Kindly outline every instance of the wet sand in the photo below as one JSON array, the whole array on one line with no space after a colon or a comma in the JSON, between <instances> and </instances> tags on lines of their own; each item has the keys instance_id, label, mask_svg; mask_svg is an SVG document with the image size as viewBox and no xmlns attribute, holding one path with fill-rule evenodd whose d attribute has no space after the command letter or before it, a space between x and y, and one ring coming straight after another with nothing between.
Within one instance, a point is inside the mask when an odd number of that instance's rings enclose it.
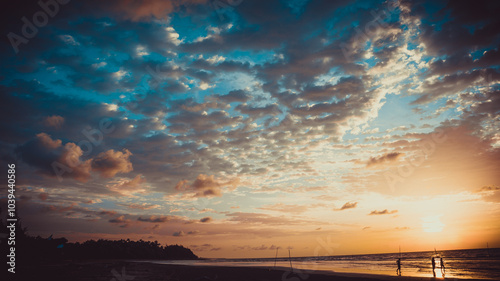
<instances>
[{"instance_id":1,"label":"wet sand","mask_svg":"<svg viewBox=\"0 0 500 281\"><path fill-rule=\"evenodd\" d=\"M16 268L16 274L9 274L8 280L41 280L92 281L137 281L146 280L157 281L161 280L180 281L205 281L209 280L224 281L254 281L258 280L267 281L324 281L328 280L349 281L358 281L362 280L371 281L381 280L402 281L460 280L453 278L448 279L425 277L401 277L395 276L329 272L323 271L291 272L290 268L279 268L272 270L266 268L250 267L195 266L158 264L143 262L121 261L107 261L91 261L65 262L56 264L34 265Z\"/></svg>"}]
</instances>

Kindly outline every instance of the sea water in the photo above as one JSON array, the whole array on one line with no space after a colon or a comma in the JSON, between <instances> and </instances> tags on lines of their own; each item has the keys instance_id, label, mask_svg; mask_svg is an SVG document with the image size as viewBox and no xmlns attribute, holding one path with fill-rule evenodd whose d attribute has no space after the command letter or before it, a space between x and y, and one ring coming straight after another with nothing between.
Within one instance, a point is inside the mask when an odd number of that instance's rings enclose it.
<instances>
[{"instance_id":1,"label":"sea water","mask_svg":"<svg viewBox=\"0 0 500 281\"><path fill-rule=\"evenodd\" d=\"M431 258L438 255L444 259L445 271L440 269L440 257L436 258L435 277L442 278L481 279L500 280L500 248L495 249L475 249L459 250L416 252L359 255L309 257L275 258L241 259L212 259L192 261L155 261L159 263L213 266L246 266L271 268L275 267L286 268L293 268L295 273L300 273L298 277L307 280L307 275L316 270L345 273L359 273L391 275L395 276L397 267L396 260L401 257L402 276L427 277L433 277Z\"/></svg>"}]
</instances>

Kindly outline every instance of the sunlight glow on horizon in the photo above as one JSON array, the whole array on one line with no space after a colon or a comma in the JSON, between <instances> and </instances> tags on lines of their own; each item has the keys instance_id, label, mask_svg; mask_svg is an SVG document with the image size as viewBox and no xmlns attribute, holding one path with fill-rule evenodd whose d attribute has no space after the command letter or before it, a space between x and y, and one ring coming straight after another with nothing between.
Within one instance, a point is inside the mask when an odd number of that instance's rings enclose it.
<instances>
[{"instance_id":1,"label":"sunlight glow on horizon","mask_svg":"<svg viewBox=\"0 0 500 281\"><path fill-rule=\"evenodd\" d=\"M432 233L441 232L445 226L441 221L440 219L443 215L432 215L434 216L430 216L422 218L422 226L425 232Z\"/></svg>"}]
</instances>

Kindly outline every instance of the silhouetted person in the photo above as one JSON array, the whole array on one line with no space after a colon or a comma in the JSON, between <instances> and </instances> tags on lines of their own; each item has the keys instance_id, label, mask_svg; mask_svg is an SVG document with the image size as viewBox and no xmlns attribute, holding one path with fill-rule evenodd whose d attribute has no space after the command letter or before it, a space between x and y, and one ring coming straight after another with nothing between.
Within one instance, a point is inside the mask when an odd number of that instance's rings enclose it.
<instances>
[{"instance_id":1,"label":"silhouetted person","mask_svg":"<svg viewBox=\"0 0 500 281\"><path fill-rule=\"evenodd\" d=\"M445 278L445 267L444 262L442 256L440 259L440 266L443 278L444 276Z\"/></svg>"},{"instance_id":2,"label":"silhouetted person","mask_svg":"<svg viewBox=\"0 0 500 281\"><path fill-rule=\"evenodd\" d=\"M397 271L396 271L398 276L401 276L401 260L400 257L397 261Z\"/></svg>"},{"instance_id":3,"label":"silhouetted person","mask_svg":"<svg viewBox=\"0 0 500 281\"><path fill-rule=\"evenodd\" d=\"M436 277L435 268L435 259L436 258L432 257L431 262L432 264L433 276Z\"/></svg>"}]
</instances>

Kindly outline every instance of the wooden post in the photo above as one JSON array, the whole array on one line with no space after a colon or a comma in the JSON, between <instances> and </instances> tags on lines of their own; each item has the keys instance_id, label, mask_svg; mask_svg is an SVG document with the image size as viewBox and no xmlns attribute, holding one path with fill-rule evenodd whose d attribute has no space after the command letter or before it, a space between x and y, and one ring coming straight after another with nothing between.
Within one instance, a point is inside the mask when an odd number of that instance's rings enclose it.
<instances>
[{"instance_id":1,"label":"wooden post","mask_svg":"<svg viewBox=\"0 0 500 281\"><path fill-rule=\"evenodd\" d=\"M276 268L276 264L278 252L279 247L277 247L276 250L276 254L275 258L274 269Z\"/></svg>"}]
</instances>

